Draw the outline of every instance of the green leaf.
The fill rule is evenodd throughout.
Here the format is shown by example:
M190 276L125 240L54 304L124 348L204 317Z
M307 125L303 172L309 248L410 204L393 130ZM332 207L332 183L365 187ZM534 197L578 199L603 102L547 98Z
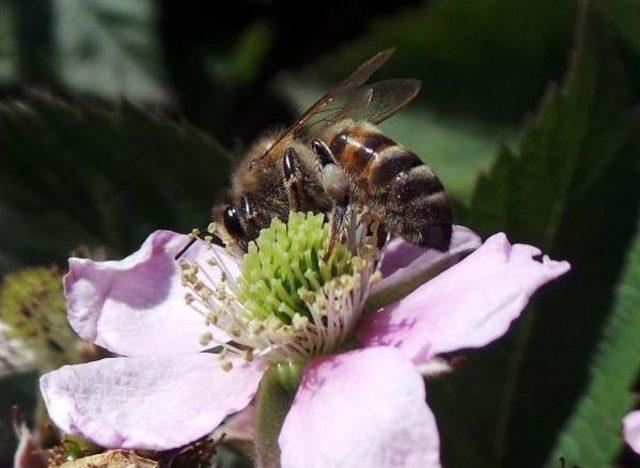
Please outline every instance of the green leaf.
M224 444L222 444L216 447L216 455L211 466L217 468L250 468L254 465L249 460L244 457L238 452L232 450Z
M590 366L589 381L585 392L580 399L574 412L563 431L550 459L552 461L564 456L570 459L586 461L593 466L609 466L619 453L621 444L621 421L625 414L633 407L633 399L631 389L640 370L640 353L637 348L640 341L640 252L640 230L638 230L617 289L614 303L596 353Z
M564 69L567 49L571 41L571 27L576 2L569 0L559 0L552 2L507 2L499 0L487 0L475 2L443 0L434 0L415 7L399 9L399 13L371 21L369 32L340 49L339 55L326 62L329 67L322 70L324 79L340 80L345 70L349 70L366 58L385 48L395 46L396 54L377 75L383 78L409 77L423 80L422 100L438 111L452 115L472 115L484 121L489 119L513 122L534 106L551 77L560 78Z
M169 102L169 94L165 88L160 57L160 48L155 31L154 4L148 0L129 1L125 0L54 0L57 65L59 79L71 89L103 97L116 98L123 95L131 100L158 103Z
M124 101L115 110L105 110L83 103L70 104L45 95L33 94L26 102L16 101L0 106L0 216L4 225L12 228L0 231L1 252L11 263L5 267L23 263L63 260L71 250L81 245L108 247L113 255L123 255L136 248L151 230L163 228L184 231L207 223L209 203L226 181L229 169L229 158L220 146L191 127L176 124L160 116L148 113Z
M8 2L0 2L0 84L6 85L7 83L15 81L17 70L17 55L14 32L14 17Z
M596 7L602 11L603 17L615 27L621 35L635 51L636 54L640 55L640 29L638 25L640 22L640 3L634 0L601 0L595 3Z
M557 434L570 416L574 402L587 383L586 369L591 361L603 323L609 315L611 291L623 265L629 241L635 229L640 192L636 189L638 173L632 146L640 130L638 118L632 111L633 104L628 98L624 66L606 31L601 28L599 18L591 14L587 21L585 8L578 23L573 63L562 86L551 88L536 119L530 123L516 152L504 147L489 173L478 181L467 220L470 226L485 235L504 230L511 240L537 245L558 258L567 259L573 264L571 273L557 284L547 288L507 337L480 351L470 353L469 362L458 372L432 383L430 399L436 408L443 435L444 459L452 466L540 466L550 454ZM590 460L577 459L578 465L591 464Z

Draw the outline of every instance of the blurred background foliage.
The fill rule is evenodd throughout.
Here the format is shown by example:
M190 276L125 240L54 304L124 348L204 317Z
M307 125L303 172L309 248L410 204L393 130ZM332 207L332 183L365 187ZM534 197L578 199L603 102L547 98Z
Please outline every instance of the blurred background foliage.
M257 135L291 121L299 111L371 54L393 45L397 53L375 78L410 77L422 79L423 91L411 106L381 126L392 137L413 150L437 171L455 200L457 220L485 235L504 229L512 241L530 242L573 264L572 274L545 290L506 337L484 350L469 352L467 363L456 373L430 382L427 389L442 432L443 460L447 466L559 466L561 456L572 466L630 466L637 461L621 443L620 420L636 404L640 365L640 280L639 201L640 3L634 0L554 1L454 0L354 1L310 3L238 0L226 3L160 0L0 0L0 274L31 265L64 264L69 252L81 247L103 247L114 259L134 250L151 229L165 228L183 231L206 224L211 203L225 187L235 160ZM28 409L35 405L35 373L3 377L0 395L0 463L8 464L14 442L8 423L10 404L17 403Z

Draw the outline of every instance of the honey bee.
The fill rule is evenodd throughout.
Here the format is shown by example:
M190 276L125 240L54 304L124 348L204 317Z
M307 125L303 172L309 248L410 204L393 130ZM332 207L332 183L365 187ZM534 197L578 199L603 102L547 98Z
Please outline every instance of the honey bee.
M231 188L224 202L214 206L213 216L218 232L227 244L231 243L243 250L276 217L286 221L290 210L332 213L332 242L340 235L347 210L351 206L360 206L377 218L378 224L388 235L399 236L416 245L444 250L449 248L452 232L452 209L442 184L433 171L414 154L382 133L376 126L409 103L419 93L420 81L411 79L394 79L365 84L373 73L387 61L395 50L387 49L369 59L312 105L293 125L281 132L261 139L249 150L235 171Z

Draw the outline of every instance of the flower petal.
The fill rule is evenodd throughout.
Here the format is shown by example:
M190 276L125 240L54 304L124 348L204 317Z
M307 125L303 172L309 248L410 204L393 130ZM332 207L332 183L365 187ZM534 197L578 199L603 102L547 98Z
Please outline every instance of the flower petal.
M484 346L504 334L514 319L518 317L532 295L540 286L568 271L571 266L566 262L554 261L545 256L539 261L533 258L541 254L540 250L529 245L519 244L511 245L503 233L491 237L476 251L459 263L445 271L401 300L375 313L364 316L359 326L358 337L367 346L388 345L397 347L417 364L426 362L437 354L454 351L459 349Z
M633 411L627 415L624 419L623 426L623 432L626 443L632 448L635 452L640 453L640 411Z
M204 317L186 304L184 297L187 290L181 283L180 267L174 257L189 240L188 236L167 231L156 231L149 236L138 251L120 261L95 262L88 259L71 258L69 262L70 270L64 279L65 295L67 302L69 322L80 337L121 355L141 355L197 351L204 348L199 339L207 331L212 334L214 341L224 342L229 339L223 332L215 328L206 326ZM198 240L185 254L183 258L204 263L212 255L205 243ZM214 252L220 257L231 274L237 275L239 270L234 260L221 248L213 245ZM220 268L209 267L213 282L220 278Z
M224 443L232 447L250 458L254 457L254 443L255 433L254 428L255 406L255 401L253 401L242 410L226 418L216 430L211 435L211 440L222 440L224 437Z
M393 275L409 270L422 269L427 268L434 263L445 257L460 253L469 252L479 247L482 243L480 237L470 229L463 226L454 225L452 235L451 244L449 249L446 253L435 249L427 249L409 243L400 238L394 239L385 249L383 262L381 266L381 271L387 281Z
M456 263L467 254L478 248L481 244L481 238L467 227L455 225L453 229L452 239L450 248L446 253L435 249L426 249L409 243L400 238L394 240L385 248L381 269L384 278L372 287L367 306L373 310L390 303L406 295L447 268Z
M426 468L439 466L439 437L434 417L426 404L423 380L414 366L395 349L384 347L353 351L340 355L314 359L306 369L292 406L285 419L279 439L282 468L314 467L369 468L406 467Z
M40 386L50 417L64 432L73 433L108 448L134 448L164 450L181 446L210 433L230 414L241 410L248 405L256 391L266 367L262 361L246 362L240 358L230 358L234 368L227 372L222 369L219 356L208 353L184 354L105 359L85 364L66 366L41 376Z

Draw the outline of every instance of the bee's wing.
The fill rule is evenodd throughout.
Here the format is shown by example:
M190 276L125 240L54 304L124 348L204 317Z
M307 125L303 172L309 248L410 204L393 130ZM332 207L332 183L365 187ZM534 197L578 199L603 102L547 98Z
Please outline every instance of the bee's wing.
M350 75L315 102L308 110L303 113L293 125L283 131L269 147L264 152L263 157L283 142L297 137L305 131L307 127L312 126L319 122L325 121L329 116L333 115L344 108L338 101L342 101L366 82L376 70L377 70L387 61L394 52L393 47L380 52L359 66ZM362 100L362 95L358 98Z
M374 124L378 124L388 118L409 103L419 92L421 85L420 80L410 79L391 79L363 86L349 93L346 97L346 101L341 107L335 106L335 112L326 115L322 115L314 127L309 129L311 134L318 134L323 128L345 119L350 119L356 121L366 121Z
M360 65L347 77L313 105L309 110L310 111L328 96L336 96L357 88L364 84L383 64L387 62L396 49L390 48L382 51Z
M365 120L374 124L378 124L390 117L414 99L421 89L421 82L416 79L394 79L377 82L370 86L371 98L369 105L361 109L349 117L355 120Z

